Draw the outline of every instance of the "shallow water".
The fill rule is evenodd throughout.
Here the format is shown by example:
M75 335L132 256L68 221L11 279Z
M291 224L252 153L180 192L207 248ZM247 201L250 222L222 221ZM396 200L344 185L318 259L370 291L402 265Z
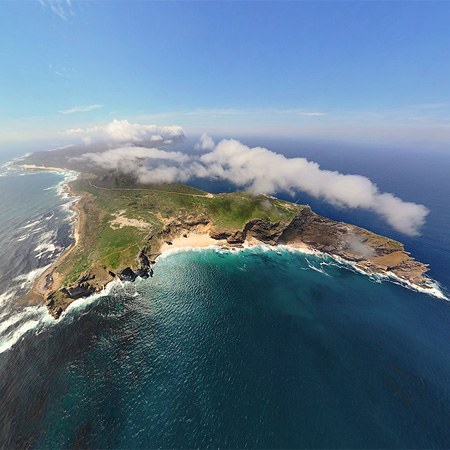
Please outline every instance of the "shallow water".
M206 250L173 254L158 260L153 278L123 285L116 283L106 295L75 302L57 323L43 307L23 305L19 300L37 274L72 242L68 200L60 197L57 184L64 180L63 174L11 172L7 170L0 173L0 393L0 447L120 447L225 447L229 448L268 447L392 447L448 447L450 443L450 360L447 353L450 334L450 303L356 273L328 258L259 248L238 252ZM423 235L414 242L428 260L448 296L448 236L443 229L447 185L439 191L430 188L430 199L437 205Z
M71 310L61 323L36 336L26 335L22 343L2 356L0 391L4 394L1 417L3 445L11 446L29 444L38 447L184 447L444 447L449 445L450 364L445 343L450 340L450 304L390 283L376 283L363 276L313 256L255 249L242 252L221 252L210 250L181 253L158 260L154 278L116 288L111 294Z

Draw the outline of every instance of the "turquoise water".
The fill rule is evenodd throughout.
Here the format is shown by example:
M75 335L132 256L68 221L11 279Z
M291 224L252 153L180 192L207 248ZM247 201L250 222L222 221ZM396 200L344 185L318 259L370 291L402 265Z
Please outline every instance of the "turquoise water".
M232 448L273 447L447 447L450 443L450 401L448 344L450 337L449 303L388 283L377 283L364 276L314 256L256 249L242 252L197 251L171 255L158 261L154 278L116 288L110 295L85 303L70 311L61 324L23 341L19 351L4 353L0 390L8 384L9 390L0 420L11 427L6 445L30 445L41 448L68 447L150 447L177 448L222 447Z
M450 446L450 357L450 303L389 283L370 279L328 259L296 253L255 249L240 252L198 251L174 254L158 260L154 278L114 287L108 295L77 302L58 323L49 317L45 308L26 306L20 301L36 274L72 242L67 200L60 197L57 186L65 177L50 173L32 174L6 170L0 173L0 448L22 447L47 448L183 448L212 447L235 448L273 447L350 448L441 448ZM420 193L410 182L410 199L418 198L433 209L423 235L408 244L413 253L429 264L447 296L449 291L448 178L437 176L421 180ZM348 219L369 228L380 224L357 213Z

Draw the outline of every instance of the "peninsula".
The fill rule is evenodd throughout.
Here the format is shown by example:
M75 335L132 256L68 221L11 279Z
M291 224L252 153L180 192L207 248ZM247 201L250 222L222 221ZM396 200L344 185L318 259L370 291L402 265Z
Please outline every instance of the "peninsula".
M79 172L78 178L66 184L69 195L77 197L72 206L77 214L73 243L40 277L29 294L35 300L44 301L53 316L57 319L72 301L97 293L115 279L132 282L138 277L152 277L155 260L163 251L177 247L205 247L213 245L232 248L264 244L272 246L284 245L318 251L350 262L354 267L367 273L393 276L399 281L423 289L431 289L432 283L426 275L427 265L413 259L399 242L347 223L333 221L314 213L309 206L297 204L264 195L255 195L245 192L211 194L180 183L140 185L131 177L116 171L95 173L65 164L52 151L51 162L41 160L39 154L32 154L17 163L27 168L38 170L47 168L74 169Z

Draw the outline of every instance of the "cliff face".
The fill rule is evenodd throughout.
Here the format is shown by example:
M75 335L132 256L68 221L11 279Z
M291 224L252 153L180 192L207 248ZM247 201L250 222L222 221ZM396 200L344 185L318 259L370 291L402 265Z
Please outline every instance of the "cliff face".
M209 217L203 214L197 217L189 216L183 219L173 220L165 225L162 230L147 236L136 258L136 268L125 267L116 274L105 266L100 269L90 270L71 286L60 289L50 294L46 303L51 313L58 318L71 301L97 292L116 277L124 281L133 281L138 277L146 278L153 275L152 265L159 254L160 248L163 243L170 245L172 239L191 233L204 233L208 228L210 237L217 240L218 244L226 246L241 246L249 238L270 245L306 244L313 249L354 262L359 268L369 273L382 273L391 272L406 282L425 287L430 280L424 275L428 269L426 265L416 261L405 252L403 245L398 242L372 233L356 226L331 220L315 214L308 206L303 206L292 220L272 222L261 219L253 219L247 222L242 229L219 228L213 226Z
M428 270L428 266L415 260L404 250L402 243L377 235L359 227L345 223L337 222L315 214L307 205L287 225L267 222L260 219L253 220L247 223L243 230L243 239L250 235L262 242L274 245L303 243L316 250L351 261L355 262L356 266L369 273L382 273L391 272L403 280L422 287L427 287L430 281L425 274Z
M314 213L309 206L303 206L290 222L272 222L261 219L249 220L241 230L212 227L209 232L210 237L225 245L236 246L241 245L250 237L269 245L286 245L300 243L308 245L312 249L353 262L361 269L369 273L377 273L382 274L388 272L394 274L403 280L422 287L427 287L430 281L425 274L428 270L428 266L415 260L404 250L404 246L396 241L370 232L362 228L350 224L334 221ZM179 235L181 229L211 223L205 216L187 224L177 222L163 230L161 238Z

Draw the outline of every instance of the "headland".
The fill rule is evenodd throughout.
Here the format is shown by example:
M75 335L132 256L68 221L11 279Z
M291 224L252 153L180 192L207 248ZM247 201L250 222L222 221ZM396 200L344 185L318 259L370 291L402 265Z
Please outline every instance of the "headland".
M287 246L305 251L319 252L348 262L356 269L366 273L391 277L411 287L432 293L433 281L426 275L427 265L417 261L406 251L401 243L351 224L334 221L314 213L308 205L301 205L264 195L255 195L245 192L213 194L179 183L147 185L138 185L134 179L119 172L93 173L81 171L76 179L66 183L67 193L77 199L71 206L75 212L74 242L37 280L28 296L32 301L44 301L51 314L57 319L74 300L100 292L112 280L133 281L138 277L147 278L152 276L156 258L163 252L175 248L199 248L213 246L225 248L242 248L256 245ZM72 167L36 165L31 155L17 163L30 170L66 170Z

